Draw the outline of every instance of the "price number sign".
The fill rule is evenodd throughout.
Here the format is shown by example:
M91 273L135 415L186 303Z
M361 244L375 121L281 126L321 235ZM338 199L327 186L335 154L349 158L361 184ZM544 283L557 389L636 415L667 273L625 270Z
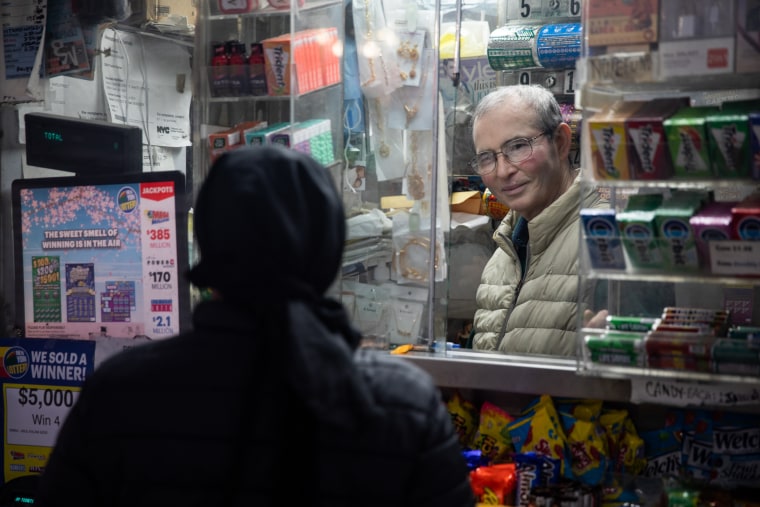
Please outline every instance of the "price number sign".
M4 394L6 410L6 427L7 443L14 445L25 445L47 447L53 447L59 430L69 411L75 403L79 395L80 387L41 386L4 384Z
M541 20L555 18L574 18L581 19L582 4L580 0L516 0L508 3L507 14L509 20Z

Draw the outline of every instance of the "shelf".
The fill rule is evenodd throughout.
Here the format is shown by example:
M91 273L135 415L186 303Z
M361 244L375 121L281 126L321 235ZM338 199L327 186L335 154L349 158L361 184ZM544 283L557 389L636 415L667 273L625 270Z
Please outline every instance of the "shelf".
M154 27L149 26L145 27L138 27L122 24L115 24L113 28L120 31L132 33L138 35L175 43L192 49L194 46L194 34L190 33L170 32L163 32Z
M630 401L630 382L624 379L602 379L577 375L578 365L576 360L555 357L515 356L483 352L449 351L445 355L432 353L415 352L402 356L429 373L439 387L446 387L526 394L543 393L558 396L595 398L609 401L626 402Z
M679 273L675 271L624 272L609 270L589 270L585 276L590 279L599 279L625 281L635 281L687 283L702 283L721 284L733 286L737 286L760 285L760 276L755 277L747 276L731 276L717 275L694 272L695 273L685 272Z
M229 14L210 14L206 17L208 21L216 21L231 20L246 17L279 16L288 16L292 13L290 9L277 9L272 7L267 4L266 0L259 0L266 6L249 12ZM303 12L312 12L316 10L333 6L343 3L338 0L330 0L314 1L306 0L305 4L296 10L296 16Z
M583 85L580 101L581 107L590 111L599 110L610 105L618 100L634 101L641 100L648 100L654 97L663 98L689 97L693 106L719 105L725 101L736 101L760 98L760 74L756 73L726 74L693 76L667 79L662 81L628 82L589 82ZM575 67L585 70L586 63L582 57Z
M578 376L611 379L629 379L636 377L654 379L688 381L705 382L724 384L751 384L760 385L760 377L755 376L720 374L705 372L696 372L681 370L670 370L624 366L607 365L588 363L578 370Z
M308 96L326 92L332 89L340 88L343 83L336 83L294 96L288 95L273 96L267 95L250 95L232 96L208 97L208 103L253 102L281 102L288 101L292 98L297 99ZM207 67L208 69L212 69L212 67Z
M674 388L701 393L712 398L698 398L700 406L708 408L724 408L760 413L760 379L754 377L622 367L609 367L590 369L581 368L576 360L549 357L513 356L481 352L449 351L445 354L414 352L399 357L411 362L430 374L438 387L522 395L547 394L554 397L596 399L616 403L650 403L667 406L672 405L665 400L650 400L640 385L649 384L660 390ZM697 403L686 403L678 406L697 406ZM711 404L705 399L715 399L715 403ZM732 397L731 393L735 393L736 399L724 399ZM728 397L720 397L728 392Z
M626 189L634 190L642 188L693 189L699 190L707 188L718 189L729 188L749 188L753 186L760 187L760 181L744 178L728 179L724 178L720 179L716 178L712 179L678 179L656 180L601 180L590 178L584 178L584 183L598 187L604 187Z

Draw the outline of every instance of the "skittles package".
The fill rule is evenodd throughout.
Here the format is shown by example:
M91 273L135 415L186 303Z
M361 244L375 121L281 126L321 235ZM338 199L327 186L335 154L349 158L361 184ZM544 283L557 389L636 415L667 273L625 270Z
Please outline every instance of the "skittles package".
M573 474L568 449L566 437L551 397L547 395L542 395L525 410L522 416L514 420L507 428L516 452L521 453L535 452L540 455L546 456L560 460L561 476L573 480Z
M463 447L467 447L471 444L473 436L477 428L478 420L478 415L477 410L473 403L463 398L457 390L447 402L447 409L452 418L452 422L459 437L459 442Z
M480 417L480 421L472 448L480 450L490 463L497 462L502 459L508 454L512 452L512 446L507 428L508 424L514 419L509 414L497 406L489 402L484 402L481 408Z

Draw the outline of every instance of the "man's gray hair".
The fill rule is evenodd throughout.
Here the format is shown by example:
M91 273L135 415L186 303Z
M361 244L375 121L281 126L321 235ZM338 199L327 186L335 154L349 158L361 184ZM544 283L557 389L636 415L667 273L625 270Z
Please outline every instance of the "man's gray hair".
M498 87L480 100L475 109L471 120L473 125L484 115L498 108L507 101L517 100L519 104L533 109L536 113L534 126L538 131L546 132L551 135L563 120L559 104L552 92L540 85L511 85L509 86Z

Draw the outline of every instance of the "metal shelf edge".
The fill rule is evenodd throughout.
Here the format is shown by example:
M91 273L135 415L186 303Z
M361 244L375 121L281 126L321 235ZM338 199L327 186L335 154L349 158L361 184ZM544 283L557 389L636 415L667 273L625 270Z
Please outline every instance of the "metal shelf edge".
M631 385L629 380L582 376L577 373L578 364L575 360L554 359L544 364L521 358L517 360L480 354L486 357L470 357L476 354L459 357L445 356L437 354L416 353L402 356L430 374L439 387L446 387L492 391L520 394L547 394L560 397L578 397L600 399L619 402L631 402Z

